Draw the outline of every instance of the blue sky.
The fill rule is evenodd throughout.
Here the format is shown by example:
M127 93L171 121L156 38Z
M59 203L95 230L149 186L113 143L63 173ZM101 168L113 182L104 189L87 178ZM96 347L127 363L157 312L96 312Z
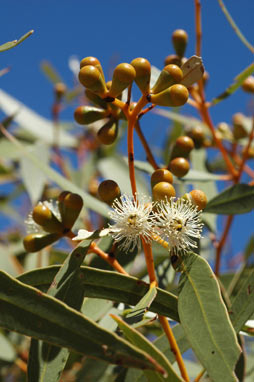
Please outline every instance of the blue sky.
M0 44L18 38L29 30L34 29L35 33L22 44L12 50L1 53L1 68L11 66L11 71L0 79L0 87L45 117L50 117L50 108L52 101L52 87L40 70L41 60L49 60L56 68L68 85L72 85L73 78L68 66L68 60L71 55L77 55L80 59L86 56L97 56L101 61L107 77L111 66L123 62L129 62L136 57L145 57L155 66L162 68L165 56L172 53L171 34L175 28L184 28L189 33L189 43L186 56L192 56L195 51L194 16L194 1L188 0L147 0L109 1L53 0L8 0L1 3ZM203 42L202 56L205 67L210 75L207 91L208 100L219 94L231 83L233 78L253 61L253 56L240 41L229 25L216 0L202 0L203 22ZM229 1L225 0L226 5L237 23L248 39L253 39L254 0ZM212 109L212 117L215 123L223 121L230 122L232 114L240 111L248 113L249 96L239 90L235 95ZM158 127L165 125L166 121L152 117L150 124L158 123ZM72 119L73 107L69 107L63 115L67 118ZM234 226L236 230L240 228L237 221ZM241 246L236 243L235 250L239 250ZM243 232L243 241L248 236ZM153 130L152 136L156 138L156 135Z

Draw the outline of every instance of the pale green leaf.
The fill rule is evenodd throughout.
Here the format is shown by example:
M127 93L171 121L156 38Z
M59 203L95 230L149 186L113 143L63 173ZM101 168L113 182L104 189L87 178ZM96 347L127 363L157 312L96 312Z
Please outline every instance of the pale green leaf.
M16 46L23 42L24 40L34 33L34 30L31 30L28 32L20 38L21 39L11 41L3 44L0 47L0 52L2 52L11 49Z
M69 307L64 303L53 297L45 294L39 290L18 281L1 271L0 274L0 305L1 311L0 322L0 326L8 330L15 331L22 334L48 342L55 346L66 347L70 350L113 363L140 368L146 368L154 370L160 370L160 366L149 356L115 334L103 329L74 309Z
M208 263L201 257L193 253L189 253L184 259L182 267L182 273L179 286L178 309L180 320L191 346L197 357L206 369L212 381L236 382L237 380L234 373L234 369L241 350L238 344L237 337L232 325L224 303L221 297L219 286L217 281Z
M162 366L166 373L163 377L157 373L151 372L143 372L150 378L149 380L157 382L157 381L174 382L183 380L177 375L172 366L164 354L145 337L139 332L130 326L125 322L115 315L111 317L118 323L119 327L123 332L125 337L132 343L136 346L149 354Z
M52 122L36 113L36 112L30 109L22 103L11 96L4 91L0 89L0 107L5 114L10 115L15 115L14 120L20 127L29 132L32 136L37 138L48 144L54 144L56 139L56 134L55 127ZM72 136L68 133L59 128L59 138L58 142L60 146L75 147L77 142L76 138Z

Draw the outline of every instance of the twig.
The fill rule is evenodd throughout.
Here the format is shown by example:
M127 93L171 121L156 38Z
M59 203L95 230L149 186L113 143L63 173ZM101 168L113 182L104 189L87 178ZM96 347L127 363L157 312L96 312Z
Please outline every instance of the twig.
M153 166L154 170L158 169L159 167L156 162L148 144L144 135L141 129L139 121L137 121L135 125L135 129L145 150L148 162Z

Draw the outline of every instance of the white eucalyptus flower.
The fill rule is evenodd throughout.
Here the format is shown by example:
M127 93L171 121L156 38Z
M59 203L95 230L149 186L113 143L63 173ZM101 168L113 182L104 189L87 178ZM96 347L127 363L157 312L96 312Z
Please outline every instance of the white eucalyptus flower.
M179 251L185 252L197 247L196 243L193 239L200 239L203 226L200 217L202 211L198 211L197 207L187 200L179 199L177 200L173 197L165 202L161 202L157 204L157 223L162 233L166 238L169 244L170 249L176 253Z
M133 200L135 199L125 194L118 199L115 199L112 205L113 210L109 214L110 218L116 223L108 226L110 233L116 242L121 242L119 247L126 251L132 251L139 242L141 236L146 242L150 242L154 231L155 217L152 208L152 204L150 199L142 195L137 195L137 200Z

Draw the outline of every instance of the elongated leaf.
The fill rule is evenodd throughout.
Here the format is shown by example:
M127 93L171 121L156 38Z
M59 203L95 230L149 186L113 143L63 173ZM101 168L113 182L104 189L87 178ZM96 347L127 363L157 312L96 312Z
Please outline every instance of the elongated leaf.
M166 357L170 363L174 363L176 361L175 356L172 351L167 338L165 334L160 335L153 343ZM181 325L179 324L172 328L173 333L176 340L181 353L183 353L191 347L187 339L184 331ZM131 368L129 368L125 382L147 382L147 380L143 372L143 371Z
M9 138L15 147L27 158L39 169L48 177L54 182L64 189L72 192L77 193L83 198L84 205L104 216L108 217L108 212L109 210L107 206L86 192L81 189L73 183L51 168L41 161L34 155L28 151L26 149L19 141L9 134L8 133Z
M157 348L148 340L140 333L118 317L113 315L112 314L112 318L117 322L119 327L123 332L125 337L132 343L136 346L149 354L163 367L166 372L164 376L158 375L158 373L148 371L148 373L145 371L144 373L150 378L149 380L170 382L179 381L183 380L177 375L172 366L163 353Z
M64 82L57 71L56 70L51 63L47 61L43 61L41 64L41 68L43 72L50 81L51 82L54 84L59 83L64 83Z
M235 77L234 81L224 92L214 99L211 102L212 105L215 105L226 98L233 94L242 84L247 77L251 75L254 71L254 64L251 64L246 68L238 75Z
M236 296L232 297L232 305L229 312L232 323L236 331L239 332L242 327L251 316L254 312L253 296L254 292L254 269L251 269L248 275L245 279L240 288Z
M135 307L126 311L125 312L127 318L138 316L143 316L144 313L148 310L155 298L157 294L157 289L154 285L154 287L149 288L148 292L145 294Z
M0 52L2 52L11 49L16 46L23 42L24 40L34 33L34 30L31 30L24 35L18 40L14 40L1 45L0 48Z
M14 115L14 121L21 127L25 130L28 131L31 136L40 139L46 143L51 144L55 144L55 131L53 123L30 109L22 103L11 96L1 89L0 90L0 106L4 113L8 115ZM75 147L77 142L75 137L64 131L60 128L59 135L59 145L69 147Z
M9 276L5 272L0 272L0 307L1 311L0 322L0 326L8 330L16 331L22 334L45 341L60 347L66 347L70 350L113 363L140 368L146 368L154 370L161 370L160 366L149 356L116 335L100 327L77 311L55 298L45 294L34 288L26 285Z
M241 214L249 212L254 208L254 186L250 186L246 184L237 184L227 189L209 201L204 211L205 212L228 215Z
M185 126L193 127L200 126L204 129L208 129L206 125L200 120L193 117L185 116L169 110L156 107L153 111L153 113L174 121L178 122L184 125Z
M224 303L221 297L218 283L208 263L201 257L193 253L189 253L184 260L182 274L180 279L178 305L178 309L181 323L185 331L187 337L196 355L207 371L212 381L237 382L234 372L235 365L240 354L240 349L235 332L232 326Z
M106 299L112 300L118 302L122 302L129 305L136 305L149 289L149 284L131 276L127 276L110 271L105 271L98 269L82 266L83 280L85 288L85 296L88 297ZM157 288L157 295L150 307L151 311L171 318L177 321L179 321L177 310L177 297L170 293L159 288ZM22 274L18 278L19 280L27 284L46 290L51 283L56 274L59 269L59 266L52 266L39 269Z
M41 196L46 182L47 178L42 172L38 171L38 168L29 160L23 156L20 161L20 169L23 182L31 199L32 205L36 205L35 204ZM38 158L38 160L42 162L47 166L49 162L50 156L49 147L38 142L33 146L28 149L31 150L32 154ZM36 178L36 182L34 181Z
M66 259L56 275L47 293L51 296L55 297L63 301L69 306L78 310L80 310L83 301L84 287L82 281L80 267L89 248L92 240L83 241L77 248L76 247ZM58 382L61 374L64 368L69 355L68 349L56 347L35 339L32 339L29 358L28 369L28 382L41 382L45 381Z

